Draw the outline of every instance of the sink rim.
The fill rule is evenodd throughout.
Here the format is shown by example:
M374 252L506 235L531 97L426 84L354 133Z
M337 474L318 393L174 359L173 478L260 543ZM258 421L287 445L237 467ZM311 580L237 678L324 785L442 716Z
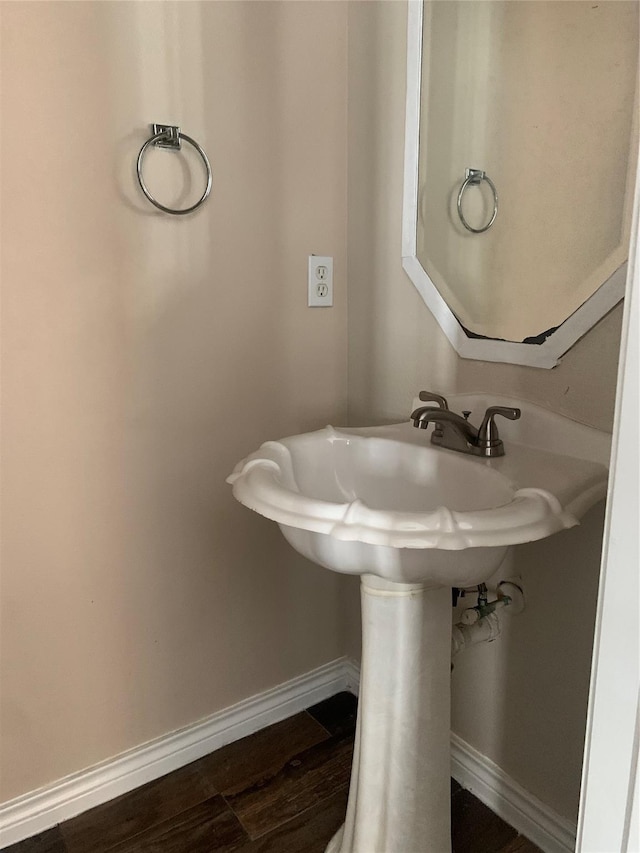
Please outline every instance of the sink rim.
M340 439L366 441L368 437L412 444L418 453L423 451L451 455L453 451L432 447L422 433L425 446L417 444L408 422L389 426L336 429L332 427L264 443L258 450L239 463L227 480L233 487L233 494L241 504L280 524L329 535L334 539L389 547L451 550L516 544L537 540L578 524L578 520L551 492L541 488L522 486L487 461L455 454L456 459L475 466L477 471L485 470L490 477L500 476L508 486L513 496L506 503L489 509L455 510L442 506L423 512L372 509L360 498L342 502L333 502L307 496L297 490L291 453L288 445L303 437L314 437L318 443Z

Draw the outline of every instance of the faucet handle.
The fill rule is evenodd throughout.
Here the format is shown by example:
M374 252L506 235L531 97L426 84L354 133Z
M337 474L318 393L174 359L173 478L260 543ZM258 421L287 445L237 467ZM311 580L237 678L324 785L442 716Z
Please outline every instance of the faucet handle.
M448 403L445 397L441 395L434 392L428 391L419 391L419 397L420 401L425 402L433 402L437 403L440 408L444 410L448 410L449 408Z
M503 444L499 437L498 429L494 420L495 416L499 415L512 420L516 420L520 418L522 411L518 408L492 406L487 409L483 420L478 432L478 445L486 448L499 447Z

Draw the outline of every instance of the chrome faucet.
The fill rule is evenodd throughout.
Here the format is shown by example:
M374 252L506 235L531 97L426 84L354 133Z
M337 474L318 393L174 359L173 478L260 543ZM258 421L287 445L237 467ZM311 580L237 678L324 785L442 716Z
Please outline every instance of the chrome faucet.
M435 427L430 441L435 445L456 451L491 458L505 455L504 443L500 438L494 418L499 415L515 421L521 417L521 410L517 408L495 406L487 408L480 427L476 428L468 420L471 411L465 411L460 415L450 411L446 399L440 395L423 391L418 395L422 402L437 402L438 406L421 406L411 413L411 417L414 427L425 429L432 422Z

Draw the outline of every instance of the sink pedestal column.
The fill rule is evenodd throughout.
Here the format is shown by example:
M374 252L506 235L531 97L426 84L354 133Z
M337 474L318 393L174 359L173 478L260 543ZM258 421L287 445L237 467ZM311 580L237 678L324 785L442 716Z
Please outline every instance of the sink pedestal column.
M451 594L448 588L426 589L421 584L396 584L372 575L362 575L361 582L363 629L363 647L359 705L351 782L345 823L326 848L326 853L446 853L451 850L450 812L450 707L451 617Z

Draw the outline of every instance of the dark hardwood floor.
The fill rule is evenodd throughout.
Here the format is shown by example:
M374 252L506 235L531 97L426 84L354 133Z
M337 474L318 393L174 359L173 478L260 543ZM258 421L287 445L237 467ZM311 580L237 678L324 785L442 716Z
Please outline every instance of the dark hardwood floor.
M198 761L68 821L55 828L5 849L5 853L232 853L321 853L343 819L346 806L357 702L349 693L341 693L287 720L227 746ZM454 853L540 853L536 847L500 819L469 793L452 781L452 829ZM418 851L393 851L393 853L414 853Z

